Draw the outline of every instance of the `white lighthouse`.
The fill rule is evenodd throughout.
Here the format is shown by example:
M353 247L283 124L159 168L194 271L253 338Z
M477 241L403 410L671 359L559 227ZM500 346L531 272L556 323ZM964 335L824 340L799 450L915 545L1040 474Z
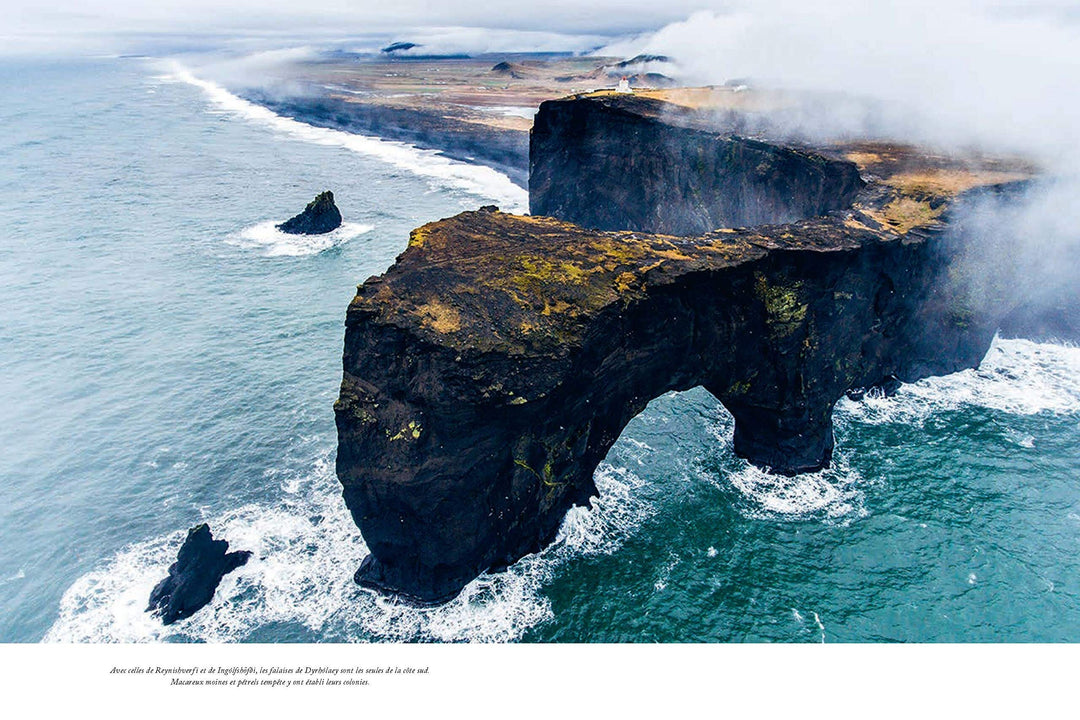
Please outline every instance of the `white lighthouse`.
M629 94L633 92L631 88L627 77L623 76L619 82L615 90L616 93Z

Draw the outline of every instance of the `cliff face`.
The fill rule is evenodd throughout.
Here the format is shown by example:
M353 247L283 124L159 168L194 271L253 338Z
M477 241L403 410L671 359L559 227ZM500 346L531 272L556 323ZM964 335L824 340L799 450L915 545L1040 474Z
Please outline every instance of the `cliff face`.
M345 499L372 552L357 577L364 583L429 601L449 598L481 571L506 565L550 542L568 508L596 494L591 475L629 420L661 393L704 385L736 416L735 452L777 471L790 473L821 468L832 456L831 407L847 388L875 385L892 374L909 381L928 371L945 372L977 364L991 339L991 327L958 324L931 338L912 320L935 276L925 237L908 243L831 219L756 231L720 232L691 240L662 236L591 232L556 220L480 212L465 214L415 230L409 248L389 272L362 285L348 312L342 390L336 408L339 436L337 465Z
M530 213L557 217L592 229L625 229L681 235L696 235L720 228L789 222L848 207L864 184L854 163L802 149L777 145L691 125L694 116L677 106L637 95L598 93L585 98L577 97L543 103L535 119L530 139Z
M661 393L704 385L735 416L735 452L782 474L814 470L829 464L833 445L831 408L846 390L974 367L985 353L1003 308L976 307L950 284L950 216L973 193L999 193L993 182L1012 178L995 171L978 175L888 147L831 148L828 155L748 145L722 157L745 158L751 151L812 178L781 177L771 186L784 196L762 201L779 215L842 202L825 198L825 187L837 187L848 206L820 217L751 228L722 229L690 237L590 229L548 217L520 217L483 209L415 229L408 248L385 274L362 284L347 313L342 391L335 407L339 437L337 470L346 503L372 551L356 574L360 583L428 602L446 600L484 570L501 568L551 542L567 510L596 494L592 474L630 419ZM597 160L621 175L595 177L578 155L533 141L551 180L537 184L534 198L556 196L555 180L563 171L582 193L558 211L581 218L613 181L637 188L660 204L641 217L664 218L665 189L651 187L655 178L673 178L681 169L667 166L642 174L613 156ZM662 123L649 111L634 120L632 112L596 129L616 148L650 135L672 150L665 161L676 165L708 144L697 129ZM578 118L608 118L605 102L597 108L540 109L548 124L539 138L568 137ZM746 184L748 162L738 161L733 179L716 182ZM634 213L615 199L609 209L624 221ZM717 199L695 221L714 223ZM670 201L692 208L685 194Z

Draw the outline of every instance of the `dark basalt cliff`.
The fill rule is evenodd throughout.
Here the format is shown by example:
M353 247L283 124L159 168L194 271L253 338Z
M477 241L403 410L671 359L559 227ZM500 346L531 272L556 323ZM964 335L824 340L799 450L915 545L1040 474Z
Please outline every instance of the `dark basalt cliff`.
M1014 178L995 168L978 173L892 146L835 147L819 153L713 136L626 105L613 114L607 95L545 105L533 142L533 167L543 178L534 189L534 207L600 226L635 222L681 232L698 225L711 231L688 237L623 230L602 232L548 217L514 216L483 208L418 228L393 268L361 285L347 313L343 381L335 408L339 435L337 470L345 500L371 551L356 575L360 583L430 603L449 599L480 572L504 567L551 542L567 510L596 494L592 474L628 421L664 392L704 385L735 416L735 452L757 464L788 474L820 469L831 461L833 405L847 390L972 368L983 358L1005 306L974 305L952 280L951 245L962 241L953 221L958 205L975 195L1008 191L998 181ZM700 172L682 184L701 195L651 186L656 178L684 177L684 158L703 157ZM716 222L777 217L791 222L748 228L711 229ZM647 142L664 149L632 163L618 154ZM651 210L627 206L642 196ZM576 142L594 154L566 151ZM731 190L738 201L716 197Z
M579 97L543 103L535 119L530 141L530 214L557 217L586 227L607 230L625 229L693 236L719 228L788 222L848 207L864 184L855 163L788 146L781 146L692 125L693 114L674 105L634 95L598 93L583 100ZM674 133L674 123L684 124Z

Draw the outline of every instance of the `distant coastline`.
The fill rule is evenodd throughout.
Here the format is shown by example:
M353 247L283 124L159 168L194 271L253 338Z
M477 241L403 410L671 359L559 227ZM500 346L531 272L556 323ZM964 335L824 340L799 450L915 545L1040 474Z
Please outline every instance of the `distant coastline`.
M276 113L310 125L408 143L422 149L437 150L450 159L486 166L506 175L519 187L528 189L528 131L496 128L456 119L431 110L381 106L374 104L349 102L329 94L300 95L278 98L256 89L237 93L245 99L265 107Z
M284 67L283 83L232 88L233 92L276 113L315 126L408 143L418 148L439 151L450 159L486 166L504 174L522 189L528 186L530 132L533 114L543 101L604 88L612 88L624 78L635 88L671 87L676 82L664 72L675 72L669 57L641 56L628 60L596 56L557 56L546 53L494 53L470 57L381 57L333 55Z

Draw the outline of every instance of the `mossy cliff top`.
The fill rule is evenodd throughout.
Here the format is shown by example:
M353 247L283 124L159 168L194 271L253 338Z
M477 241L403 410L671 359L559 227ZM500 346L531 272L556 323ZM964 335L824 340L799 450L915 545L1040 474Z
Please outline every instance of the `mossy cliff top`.
M426 341L463 350L492 351L520 354L562 352L579 343L586 326L582 321L610 306L625 305L643 296L647 287L669 283L681 275L703 270L725 268L756 260L778 248L828 251L899 238L894 233L862 223L831 218L755 229L728 229L693 238L629 232L593 231L547 217L520 216L487 210L465 213L420 227L412 232L407 249L388 272L361 285L349 311L351 319L390 323L422 333Z
M833 251L871 243L920 242L944 229L950 208L958 197L981 188L1030 177L1030 169L991 159L975 166L970 159L952 159L902 146L864 143L848 145L839 156L859 167L865 184L848 207L818 217L782 224L720 229L694 236L589 229L549 217L511 215L488 208L429 223L413 231L406 250L391 269L361 286L350 308L350 318L389 323L423 334L427 341L465 351L499 351L517 355L566 351L581 341L582 318L641 297L648 286L668 284L680 275L752 262L776 250ZM625 105L625 96L604 96Z

